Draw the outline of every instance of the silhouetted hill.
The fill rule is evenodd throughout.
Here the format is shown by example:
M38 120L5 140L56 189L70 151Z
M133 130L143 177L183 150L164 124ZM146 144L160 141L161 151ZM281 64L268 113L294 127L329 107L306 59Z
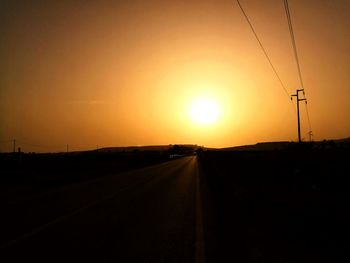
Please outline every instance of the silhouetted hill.
M137 146L117 147L109 147L98 149L99 152L127 152L138 151L142 152L153 151L151 152L158 151L168 151L172 149L173 149L174 146L177 145L182 148L186 148L197 149L198 147L197 145L185 144L176 144L174 145L161 145L141 146Z
M136 146L118 147L109 147L98 149L99 152L128 152L137 150L140 151L165 151L169 150L171 146L169 145L156 145L154 146Z
M297 143L291 142L264 142L262 143L258 143L254 145L247 145L232 147L218 149L218 150L225 151L267 151L280 150L285 149L291 146L293 146Z
M334 140L335 142L340 143L350 143L350 137L348 137L346 138L338 139Z
M280 142L262 142L252 145L247 145L231 147L216 149L214 150L225 151L268 151L283 150L293 148L295 147L299 144L295 142L290 142L282 141ZM304 142L305 145L309 145L313 148L350 148L350 137L346 138L330 140L315 141L311 143L309 142Z

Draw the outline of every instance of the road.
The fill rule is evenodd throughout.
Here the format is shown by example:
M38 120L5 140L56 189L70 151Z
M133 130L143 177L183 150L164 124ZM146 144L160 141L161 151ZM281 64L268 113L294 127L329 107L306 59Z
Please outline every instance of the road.
M3 214L1 221L1 254L2 262L21 262L35 260L34 262L82 262L86 261L105 262L203 262L203 248L198 165L197 160L195 156L183 158L117 175L112 175L96 179L92 181L71 185L56 191L51 192L21 204L15 204L9 207Z

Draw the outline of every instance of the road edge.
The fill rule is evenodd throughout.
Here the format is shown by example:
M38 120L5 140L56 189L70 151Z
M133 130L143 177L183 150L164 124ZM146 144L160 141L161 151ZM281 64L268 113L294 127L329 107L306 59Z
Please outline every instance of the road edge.
M196 233L195 242L195 263L205 263L205 251L204 232L203 219L202 202L201 195L200 182L199 169L198 158L196 161L196 225L195 229Z

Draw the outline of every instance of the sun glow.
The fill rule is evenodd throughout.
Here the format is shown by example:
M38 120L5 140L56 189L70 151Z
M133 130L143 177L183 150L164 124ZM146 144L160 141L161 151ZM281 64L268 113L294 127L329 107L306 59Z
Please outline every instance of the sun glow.
M194 122L201 125L207 125L215 123L218 119L220 115L220 111L219 106L216 101L206 98L200 98L192 102L190 109L190 116L193 122Z

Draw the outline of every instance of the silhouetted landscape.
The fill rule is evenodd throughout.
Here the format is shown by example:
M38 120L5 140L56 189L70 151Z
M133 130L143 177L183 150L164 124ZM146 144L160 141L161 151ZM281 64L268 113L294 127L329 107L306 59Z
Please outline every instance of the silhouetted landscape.
M189 0L75 1L0 0L0 263L124 262L129 263L287 263L350 262L350 136L350 99L349 84L350 52L350 0L271 1L253 0Z
M207 216L209 230L207 239L208 245L208 256L211 262L223 262L228 259L239 262L349 262L349 241L350 227L348 223L350 219L350 215L346 208L350 202L349 179L350 170L349 165L350 157L349 140L339 143L333 142L322 142L312 145L284 145L284 149L276 150L266 150L271 144L256 145L254 150L246 150L242 147L235 151L211 151L203 152L199 158L204 172L204 176L210 195ZM274 146L282 146L277 142Z
M173 157L177 158L185 154L193 154L197 147L194 145L167 145L165 146L147 146L115 147L105 148L89 151L81 151L64 153L0 153L1 159L0 164L2 168L1 185L1 189L2 200L10 203L19 200L29 198L39 193L69 184L82 182L104 176L123 172L167 161Z
M316 262L322 261L347 262L349 243L346 237L350 234L348 206L350 195L348 190L350 169L348 165L350 158L349 139L300 144L292 143L262 143L254 145L221 149L210 149L193 145L171 145L165 146L105 148L86 152L58 153L1 153L1 201L1 249L9 262L31 258L44 263L47 253L59 253L52 261L61 261L72 253L78 258L94 261L99 253L103 253L100 259L117 259L129 262L140 262L147 258L154 263L168 260L175 262L192 262L202 257L207 262L235 261L240 262ZM169 180L174 176L186 176L189 183L185 201L178 200L179 191L169 199L183 207L183 212L173 215L175 220L170 226L152 225L163 212L163 223L171 219L167 213L178 213L176 208L166 203L162 211L158 211L162 205L155 205L153 214L149 214L147 208L152 204L154 187L162 192L163 184L156 180ZM121 221L107 221L105 213L98 210L101 205L113 208L110 203L119 196L116 206L123 215ZM190 159L193 164L198 161L200 201L195 189L195 173L185 172ZM136 218L141 229L135 234L133 228ZM54 230L64 229L72 229L63 236ZM138 212L127 206L131 199ZM40 253L33 246L46 246ZM150 230L155 231L156 239L150 238ZM202 229L202 235L197 234L198 223ZM80 218L79 226L71 221ZM175 173L170 176L166 175L173 169ZM196 211L201 211L200 222ZM151 247L143 244L147 239ZM202 248L198 248L198 242L204 244ZM76 241L72 242L72 230ZM125 233L117 234L123 228ZM155 168L160 165L168 168ZM133 213L139 214L135 219Z

